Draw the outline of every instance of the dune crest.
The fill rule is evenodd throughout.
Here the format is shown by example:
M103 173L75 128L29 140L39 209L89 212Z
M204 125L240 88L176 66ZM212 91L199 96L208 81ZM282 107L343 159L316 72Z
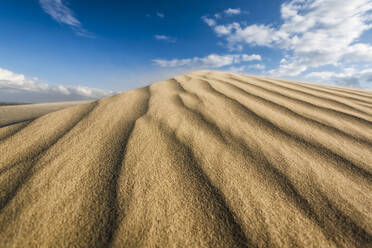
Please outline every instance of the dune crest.
M37 119L0 128L0 247L324 247L369 247L372 243L372 92L292 82L220 72L200 71L181 76L94 102L68 108L42 116Z

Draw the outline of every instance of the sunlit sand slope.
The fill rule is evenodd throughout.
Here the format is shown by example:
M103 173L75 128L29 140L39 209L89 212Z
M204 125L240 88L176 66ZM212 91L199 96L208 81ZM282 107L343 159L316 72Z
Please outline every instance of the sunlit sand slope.
M372 241L372 92L363 91L216 72L192 73L91 103L77 106L51 113L32 121L0 128L0 247L371 247Z

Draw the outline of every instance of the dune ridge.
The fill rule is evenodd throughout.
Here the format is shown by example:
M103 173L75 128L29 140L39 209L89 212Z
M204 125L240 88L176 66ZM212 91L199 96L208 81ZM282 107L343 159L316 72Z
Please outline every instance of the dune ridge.
M220 72L199 71L97 101L60 110L35 119L0 128L0 247L324 247L371 247L372 241L372 92Z

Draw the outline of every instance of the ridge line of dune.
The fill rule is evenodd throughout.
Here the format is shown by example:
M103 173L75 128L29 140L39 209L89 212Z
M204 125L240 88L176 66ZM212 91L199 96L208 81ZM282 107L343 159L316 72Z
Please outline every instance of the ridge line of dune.
M147 96L141 110L139 111L138 115L135 115L133 120L129 120L129 124L123 125L122 130L117 131L119 137L116 138L120 141L119 148L120 149L116 152L117 156L116 161L114 161L114 166L112 171L113 175L112 182L115 186L111 192L113 200L112 207L112 214L111 218L110 229L107 240L106 246L110 248L115 239L115 234L118 228L119 202L118 198L120 185L119 180L124 162L128 143L130 141L134 128L135 130L137 120L138 120L147 114L149 107L149 103L151 96L148 86L139 90L145 91Z

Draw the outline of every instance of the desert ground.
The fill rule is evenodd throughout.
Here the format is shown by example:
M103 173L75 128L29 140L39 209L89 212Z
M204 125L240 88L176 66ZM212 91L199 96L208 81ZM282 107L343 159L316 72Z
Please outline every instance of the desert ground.
M211 71L199 71L92 102L70 107L35 118L7 116L0 112L1 122L18 123L0 128L0 247L346 247L372 247L372 92L360 90Z
M70 101L68 102L47 103L31 104L27 104L5 103L0 103L0 127L2 127L22 122L27 121L33 120L39 117L48 113L72 106L91 102L89 101Z

